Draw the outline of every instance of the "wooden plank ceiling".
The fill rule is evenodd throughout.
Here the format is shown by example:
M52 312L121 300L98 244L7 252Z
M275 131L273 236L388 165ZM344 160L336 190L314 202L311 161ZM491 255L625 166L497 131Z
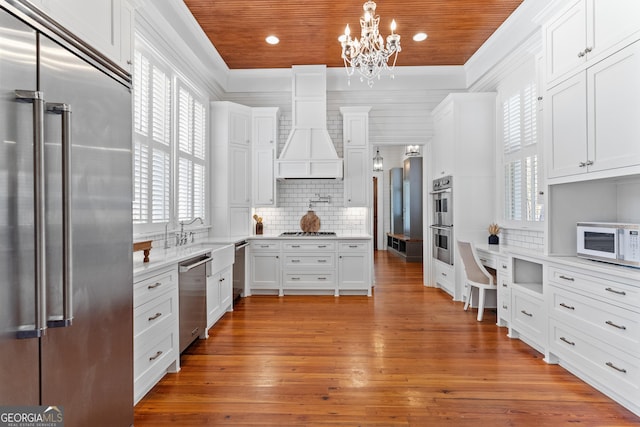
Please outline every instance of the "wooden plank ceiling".
M330 67L342 67L341 48L337 39L344 31L345 25L349 24L352 35L360 36L359 18L363 15L363 0L248 0L184 0L194 16L230 69L288 68L293 65L324 64ZM398 26L396 32L401 35L402 52L398 56L397 66L463 65L487 39L522 2L522 0L379 0L377 4L377 13L380 17L380 33L385 38L389 33L391 20L395 19ZM414 42L411 37L418 32L426 32L429 38L422 42ZM273 34L280 38L280 42L277 46L268 45L264 38Z

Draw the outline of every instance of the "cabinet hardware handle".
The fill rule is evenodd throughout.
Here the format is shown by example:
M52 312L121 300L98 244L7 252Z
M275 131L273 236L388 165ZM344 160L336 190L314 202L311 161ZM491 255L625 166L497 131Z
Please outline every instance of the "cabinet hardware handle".
M442 276L447 277L447 274L445 273L441 273Z
M316 261L319 263L325 263L328 261L324 259L320 259Z
M300 277L292 277L291 280L300 280Z
M318 245L318 248L325 248L328 246L324 245Z
M586 167L586 162L579 162L579 167Z
M192 337L193 336L198 334L199 330L199 327L194 328L191 332Z
M298 259L292 259L291 262L294 263L298 263L301 261Z
M568 305L564 303L562 303L558 304L562 307L572 310L575 310L575 307L571 306Z
M585 49L585 53L589 53L592 52L593 48L594 47L588 47Z
M300 245L293 245L290 247L295 248L300 248Z
M507 265L506 264L502 264L502 268L505 269L507 269Z
M318 280L327 280L327 278L325 277L318 277Z
M576 280L574 278L562 275L560 275L559 278L562 279L573 282L574 281Z
M560 337L560 340L570 345L575 346L575 342L570 341L564 337Z
M148 287L149 290L154 289L162 285L162 284L163 283L159 282L154 283L156 284L150 285Z
M340 255L339 258L340 259L342 259L344 257Z
M611 368L616 370L619 372L623 373L627 373L627 370L622 368L620 368L616 366L611 362L607 362L606 365Z
M620 291L613 289L609 287L608 286L605 290L612 293L624 296L626 295L626 292L622 291Z
M588 160L587 159L586 166L590 166L594 164L594 162L590 160Z
M608 320L608 321L605 322L606 324L611 326L622 330L626 330L627 329L626 326L622 325L618 325L613 322Z
M521 313L529 317L533 317L533 314L526 312L528 311L522 310L521 309Z
M487 263L488 262L487 259L480 258L480 261L483 263Z
M503 303L502 308L506 310L507 308L508 310L508 306L504 304Z
M349 248L358 248L358 245L349 245Z
M585 55L585 51L581 51L576 55L580 58L584 57Z
M220 283L224 281L225 279L224 278L220 278L219 281Z
M149 361L152 361L156 359L161 355L164 353L161 351L157 351L157 353L153 356L149 358Z
M538 96L537 100L539 101L543 100L543 97L542 96Z
M259 247L264 248L269 248L269 245L262 245Z
M160 317L161 315L162 317L162 313L159 312L154 315L148 318L148 321L152 321Z
M277 259L279 259L279 256L274 257Z
M505 288L509 287L508 286L508 284L506 283L502 283L502 286Z

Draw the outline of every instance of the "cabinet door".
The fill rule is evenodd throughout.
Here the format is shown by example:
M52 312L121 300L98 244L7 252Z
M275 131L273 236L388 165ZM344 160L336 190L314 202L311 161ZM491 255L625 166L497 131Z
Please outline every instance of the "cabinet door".
M546 78L547 82L551 83L571 71L585 62L585 50L587 46L586 33L587 32L586 5L585 0L574 1L572 6L549 24L545 30L547 58L547 69Z
M339 255L338 266L338 289L345 289L357 290L368 289L367 276L369 265L368 265L366 253L342 253Z
M211 327L219 317L219 313L221 312L220 287L220 274L216 274L206 278L206 296L207 318L207 328Z
M589 148L588 153L589 163L593 162L588 171L596 171L640 164L640 78L640 41L628 47L589 68L587 72L587 89L589 106L588 115L589 130L588 135Z
M631 41L638 38L640 29L640 2L636 0L590 0L587 4L587 25L593 22L593 28L587 32L587 47L590 52L586 55L589 61L601 59Z
M276 289L280 289L280 274L281 268L279 256L278 254L270 253L251 253L250 276L250 289L267 289L271 290Z
M274 162L275 152L274 148L268 146L265 148L258 148L254 150L254 163L253 174L254 172L253 202L255 206L274 206L276 202L275 194L276 184L274 176Z
M230 204L233 206L250 206L250 159L248 147L236 146L232 145L229 152L230 156L231 179L229 183L230 189Z
M223 315L225 311L232 311L233 301L232 302L233 294L233 284L232 269L231 267L227 267L219 274L220 278L220 303L221 315Z
M344 144L345 148L352 147L365 147L367 143L367 115L348 115L344 120Z
M577 174L586 172L587 150L587 118L586 73L582 72L547 91L545 110L545 121L546 145L545 162L547 166L547 173L550 178Z
M345 207L366 207L369 181L369 175L367 167L369 161L366 148L348 149L345 152L345 166L344 187Z
M432 161L433 171L432 179L452 174L453 164L453 151L455 134L454 125L453 105L451 105L440 113L438 116L434 118L434 128L433 151Z
M275 115L273 116L258 116L254 117L254 131L253 138L255 146L264 147L275 147L277 143L276 137L277 133L277 124Z
M250 115L235 111L230 111L229 116L229 142L232 144L249 145L251 141L250 120Z

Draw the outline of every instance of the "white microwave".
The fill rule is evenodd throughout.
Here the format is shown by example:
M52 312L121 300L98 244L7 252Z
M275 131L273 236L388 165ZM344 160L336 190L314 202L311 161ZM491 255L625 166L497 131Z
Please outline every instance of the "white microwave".
M607 223L595 222L579 222L577 225L577 256L584 258L612 263L627 266L640 267L640 224Z

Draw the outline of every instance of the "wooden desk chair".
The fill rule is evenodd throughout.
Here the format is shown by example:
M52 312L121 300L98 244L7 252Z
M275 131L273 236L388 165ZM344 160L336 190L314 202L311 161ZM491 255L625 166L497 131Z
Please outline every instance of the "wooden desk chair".
M464 308L465 312L471 303L472 295L472 287L478 288L478 309L477 320L481 321L483 317L483 313L485 301L485 290L497 290L496 279L493 275L489 273L479 260L474 246L469 242L461 241L457 241L460 257L463 263L466 278L465 282L467 286L467 296Z

